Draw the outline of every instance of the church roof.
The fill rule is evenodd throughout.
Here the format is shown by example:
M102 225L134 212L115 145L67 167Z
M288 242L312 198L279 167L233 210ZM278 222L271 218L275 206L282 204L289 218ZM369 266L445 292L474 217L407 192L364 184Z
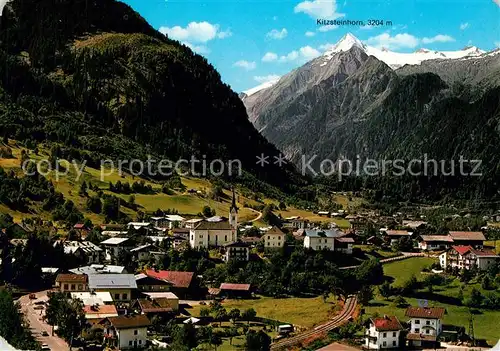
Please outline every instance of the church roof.
M236 204L236 198L234 188L233 186L232 191L232 203L230 208L230 212L232 212L233 209L236 210L237 213L238 209L238 208Z

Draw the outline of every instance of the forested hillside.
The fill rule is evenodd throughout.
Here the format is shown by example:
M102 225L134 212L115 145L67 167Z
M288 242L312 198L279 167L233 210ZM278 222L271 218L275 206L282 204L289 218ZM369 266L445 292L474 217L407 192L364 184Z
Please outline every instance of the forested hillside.
M103 158L146 160L147 156L172 159L195 157L201 159L206 154L206 159L241 160L246 174L234 179L261 190L270 190L269 184L291 194L304 181L289 167L280 168L271 164L265 167L255 166L256 154L277 155L279 151L255 130L247 118L244 106L234 92L222 82L218 73L206 60L178 42L170 40L152 28L136 13L125 4L112 0L13 0L5 7L0 25L0 136L18 140L33 148L40 142L59 143L63 153L97 167Z

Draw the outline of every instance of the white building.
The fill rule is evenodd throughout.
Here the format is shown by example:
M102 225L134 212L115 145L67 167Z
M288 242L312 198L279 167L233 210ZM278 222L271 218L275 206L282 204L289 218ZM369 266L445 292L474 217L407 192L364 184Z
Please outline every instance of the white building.
M333 251L335 247L335 238L338 238L344 235L342 231L334 229L326 230L314 230L306 229L304 232L304 247L315 250L320 250L324 249Z
M481 270L487 270L492 265L500 260L500 256L491 250L475 249L470 246L456 245L458 246L453 246L448 250L442 253L439 257L441 267L445 269L448 268L452 268L456 267L461 270L463 269L468 270L474 268Z
M281 248L284 246L286 234L283 232L278 228L274 226L271 229L264 233L263 237L264 241L264 247L267 248Z
M431 347L437 343L437 337L441 334L443 326L441 321L445 313L445 309L440 307L409 307L406 311L406 317L410 317L410 329L407 337L410 346L419 347Z
M380 318L374 318L370 319L368 327L365 332L365 341L364 346L368 349L392 349L399 348L401 343L400 339L403 328L396 316L385 316Z
M142 348L146 348L147 334L147 328L150 324L150 322L146 315L140 314L142 315L110 317L101 322L104 324L104 333L107 337L108 342L108 346L115 347L121 350Z
M236 242L237 238L237 223L238 209L236 205L234 190L233 191L233 198L229 213L229 220L224 220L222 219L218 221L206 220L201 221L192 229L190 229L189 240L190 246L193 248L200 248L219 247L224 246L230 243Z
M240 241L236 241L236 242L231 243L224 246L225 250L224 258L226 262L232 259L234 260L243 261L247 261L249 260L250 252L250 248L248 244Z
M112 261L113 257L115 259L119 257L121 250L125 250L129 251L132 247L130 243L129 238L119 237L115 237L105 240L99 244L105 249L105 257L106 261Z
M102 249L98 246L88 241L65 241L59 240L54 243L54 247L59 244L62 245L65 254L69 255L71 254L84 260L89 264L98 263L102 261L104 255Z

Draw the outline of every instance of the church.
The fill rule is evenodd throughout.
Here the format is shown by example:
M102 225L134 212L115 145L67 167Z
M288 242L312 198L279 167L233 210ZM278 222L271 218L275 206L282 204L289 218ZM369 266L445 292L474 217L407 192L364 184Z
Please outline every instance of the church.
M236 201L234 189L233 189L231 206L229 210L229 218L227 219L220 218L212 219L213 218L206 219L198 223L194 228L190 229L189 243L192 248L201 248L222 247L227 244L233 243L237 241L237 223L238 209L236 205Z

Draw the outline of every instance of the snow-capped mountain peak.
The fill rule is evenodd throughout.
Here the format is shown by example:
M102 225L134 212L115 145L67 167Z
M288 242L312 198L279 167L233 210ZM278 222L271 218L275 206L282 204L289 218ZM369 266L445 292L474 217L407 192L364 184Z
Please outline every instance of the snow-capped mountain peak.
M332 47L324 53L324 56L332 56L337 53L350 50L353 46L356 46L362 49L365 49L366 47L361 41L352 34L348 33Z
M271 87L278 82L280 78L278 77L279 78L274 78L255 87L250 89L243 92L247 97L252 95L260 91Z

